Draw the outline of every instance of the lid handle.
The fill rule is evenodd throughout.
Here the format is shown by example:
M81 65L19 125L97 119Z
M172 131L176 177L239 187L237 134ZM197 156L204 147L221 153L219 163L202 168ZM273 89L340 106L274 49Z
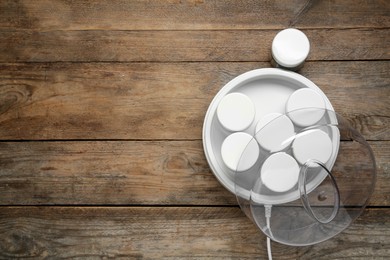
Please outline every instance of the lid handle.
M338 187L335 179L331 172L329 171L323 163L319 161L314 159L310 159L303 165L300 171L299 175L298 184L298 188L300 193L300 197L303 205L308 215L320 223L326 224L332 221L336 216L339 210L340 206L340 196ZM306 179L307 171L309 167L315 167L318 165L324 169L328 175L331 181L334 188L334 204L333 211L329 218L325 219L321 219L315 214L309 201L307 192L306 187Z

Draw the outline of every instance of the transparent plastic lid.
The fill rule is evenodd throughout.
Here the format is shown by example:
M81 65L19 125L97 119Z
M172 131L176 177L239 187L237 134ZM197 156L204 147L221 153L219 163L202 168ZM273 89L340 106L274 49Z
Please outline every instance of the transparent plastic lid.
M333 237L349 226L362 212L372 194L376 178L375 161L371 149L365 140L356 130L349 126L348 122L331 110L312 108L305 108L285 114L273 115L266 117L258 123L254 137L248 141L238 161L234 175L235 193L241 208L268 237L277 242L289 245L308 245L317 243ZM259 149L257 161L253 163L253 150L257 145Z

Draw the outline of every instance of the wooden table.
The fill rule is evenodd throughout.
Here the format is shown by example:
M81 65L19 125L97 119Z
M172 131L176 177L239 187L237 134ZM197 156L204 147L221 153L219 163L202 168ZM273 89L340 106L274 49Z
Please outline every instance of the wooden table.
M365 136L375 153L377 165L377 182L375 191L365 212L351 227L331 240L309 247L291 247L273 243L274 259L339 259L343 257L365 259L384 259L390 257L390 47L390 2L354 0L326 1L232 1L175 0L127 1L15 1L1 0L0 8L0 258L118 258L129 259L192 258L197 259L266 258L265 237L240 210L235 199L214 177L203 155L201 130L206 110L213 97L223 85L236 76L248 70L269 67L270 45L277 31L289 27L296 27L306 33L311 42L311 54L300 73L315 82L327 95L337 111Z

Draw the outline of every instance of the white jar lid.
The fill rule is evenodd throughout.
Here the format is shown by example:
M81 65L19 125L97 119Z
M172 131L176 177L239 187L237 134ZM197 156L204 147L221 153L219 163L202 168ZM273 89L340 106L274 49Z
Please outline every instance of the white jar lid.
M238 132L230 135L223 141L221 148L221 153L222 159L225 164L230 170L235 171L245 171L251 168L256 162L259 156L259 147L255 139L250 135L246 133L242 132Z
M293 28L289 28L281 31L276 35L272 43L272 55L275 60L279 65L290 68L295 67L304 62L308 55L310 50L310 44L308 39L306 35L301 31Z
M226 130L233 131L242 131L249 127L253 121L255 117L255 107L253 103L250 98L245 95L241 93L232 93L225 96L220 102L217 109L217 114L219 121Z
M255 137L259 144L265 149L269 151L274 152L280 151L284 149L290 144L293 139L294 134L295 136L294 126L290 119L285 115L278 113L270 113L261 118L257 123L255 133Z
M325 112L326 105L324 100L320 94L314 90L307 88L301 88L292 93L289 98L286 105L286 112L292 121L296 124L303 127L312 125L319 121L323 116Z
M295 186L298 180L299 174L299 166L295 159L291 156L283 152L281 152L270 155L263 164L261 170L261 179L265 186L269 189L275 192L284 192L289 190Z
M331 140L328 134L321 130L317 129L312 129L298 134L292 145L292 150L294 156L300 164L304 164L311 159L317 160L325 164L330 158L332 154L333 149Z

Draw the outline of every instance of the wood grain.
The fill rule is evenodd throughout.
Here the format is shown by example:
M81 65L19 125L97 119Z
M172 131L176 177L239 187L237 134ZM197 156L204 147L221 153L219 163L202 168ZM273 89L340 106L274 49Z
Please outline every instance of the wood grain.
M19 30L1 30L0 35L0 62L62 62L66 61L75 62L118 61L122 62L129 61L192 61L268 61L270 56L270 46L278 30L245 30L223 31L108 31L101 30L85 31L53 31L43 32ZM313 29L304 31L310 40L312 48L308 60L375 60L390 59L390 53L388 44L390 37L389 29L347 29L343 30L329 29Z
M218 182L210 170L203 153L201 135L204 115L212 99L221 87L237 75L249 70L269 66L271 41L279 30L289 27L301 28L310 38L311 51L308 61L300 72L318 85L330 99L336 111L342 115L369 140L377 161L377 183L367 211L344 232L330 240L311 247L290 247L273 243L273 259L387 259L390 254L390 127L390 47L390 2L358 0L321 1L279 0L272 1L164 0L71 1L65 0L1 0L0 8L0 259L28 258L123 259L266 259L265 238L238 208L235 197ZM366 190L363 162L350 142L342 142L339 162L357 162L355 166L341 165L364 173L354 183L362 189L348 198L351 203ZM348 188L340 185L342 191Z
M386 1L344 0L340 1L301 1L297 0L257 1L250 0L240 1L234 1L172 0L168 1L160 0L146 1L117 1L113 4L107 1L49 1L45 0L33 1L9 1L0 2L0 29L12 29L16 28L40 30L175 30L234 29L279 29L291 26L296 26L300 28L345 28L368 27L388 27L390 23L390 4Z
M107 204L118 205L152 205L237 205L235 196L227 191L217 180L212 173L204 156L201 141L157 141L135 142L0 142L0 205L37 205L80 204L103 205ZM377 206L390 205L390 178L389 174L390 162L390 142L369 142L377 159L377 181L375 190L369 205ZM357 165L363 161L349 143L342 143L340 163L355 160Z
M164 259L168 258L211 259L266 259L265 236L260 233L238 208L159 208L139 208L75 207L69 208L65 207L2 207L0 213L0 258L104 258L127 259ZM390 224L387 217L390 213L390 209L369 209L356 222L345 231L331 240L313 246L301 247L291 247L273 243L273 259L340 259L346 257L370 259L386 258L390 253L388 241L390 237Z
M269 63L126 63L122 64L100 63L92 64L56 63L40 63L36 64L0 64L0 139L7 140L88 139L200 139L204 116L213 97L224 84L243 72L261 67L268 67ZM324 91L334 106L336 111L344 116L369 140L390 140L390 99L389 77L390 63L385 61L373 62L308 62L301 73L311 79Z

